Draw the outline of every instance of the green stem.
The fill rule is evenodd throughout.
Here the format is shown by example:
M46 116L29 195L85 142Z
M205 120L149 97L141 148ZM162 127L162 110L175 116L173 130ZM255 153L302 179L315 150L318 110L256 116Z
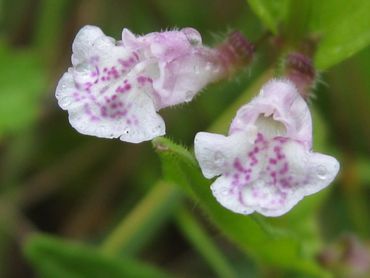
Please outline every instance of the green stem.
M175 216L176 221L178 226L184 235L204 258L208 263L215 273L220 277L238 277L229 263L225 257L212 241L209 236L204 232L202 227L192 215L186 210L182 207Z
M105 240L102 245L101 248L104 253L115 255L125 248L125 251L136 249L135 242L141 242L136 238L143 237L143 233L155 230L154 228L172 211L180 194L177 188L163 181L158 181L151 190L137 206L125 217Z
M55 1L49 0L42 0L40 4L40 9L36 28L36 32L35 36L34 41L35 46L43 51L43 54L48 56L55 54L55 47L57 50L59 46L58 42L63 29L63 22L65 21L66 13L68 9L72 2L71 0L65 0Z

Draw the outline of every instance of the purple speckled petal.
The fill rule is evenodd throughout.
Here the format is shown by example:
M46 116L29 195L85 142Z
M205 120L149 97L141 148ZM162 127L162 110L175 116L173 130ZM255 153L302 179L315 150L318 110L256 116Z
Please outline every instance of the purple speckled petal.
M145 76L145 66L141 61L139 52L118 44L111 38L105 36L99 28L91 26L85 26L77 35L73 45L72 63L74 67L69 69L60 80L56 90L56 96L61 107L69 112L69 119L72 126L82 133L107 138L120 138L125 141L136 143L165 134L165 128L163 120L156 112L151 94L153 90L149 77Z
M266 216L278 216L287 212L304 197L304 188L307 182L307 170L309 166L309 153L303 144L297 141L289 139L285 137L276 137L269 141L266 150L265 148L264 166L257 179L242 189L243 201L247 204L252 206L254 210Z
M339 164L334 158L319 154L313 154L306 150L304 145L297 141L282 137L276 137L268 142L258 133L254 146L246 143L243 147L231 143L222 145L217 141L205 143L205 139L211 140L211 135L205 136L201 134L202 140L196 140L196 150L203 149L201 155L196 151L197 158L206 177L223 174L212 186L212 191L217 200L225 207L237 213L249 214L255 211L266 216L279 216L287 212L305 196L316 192L327 186L335 177L339 168ZM232 155L224 156L224 167L212 161L214 151L211 147L207 153L208 147L217 145L217 150L221 149L227 154L232 153ZM229 137L224 137L222 141L227 142L228 138L237 136L234 134ZM206 149L198 144L209 144ZM239 150L239 155L235 155L236 150ZM218 135L213 135L213 139L217 138ZM246 144L248 147L246 153Z
M232 185L232 177L224 175L218 178L211 186L212 193L218 202L224 207L236 213L245 214L250 214L254 212L254 209L246 206L242 200L242 192L240 191L232 190L231 183Z
M266 165L264 169L260 174L260 178L253 184L244 187L243 192L243 202L249 205L254 204L253 206L256 211L266 216L279 216L287 212L301 200L304 196L312 194L324 188L330 184L338 173L339 168L339 164L335 158L325 155L313 153L307 150L303 144L297 141L281 137L275 137L269 144L266 159Z

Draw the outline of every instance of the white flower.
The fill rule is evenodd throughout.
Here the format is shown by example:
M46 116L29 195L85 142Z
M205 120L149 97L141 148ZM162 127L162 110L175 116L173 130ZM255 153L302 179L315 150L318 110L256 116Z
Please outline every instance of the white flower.
M221 64L218 60L218 51L202 46L200 34L192 28L186 28L179 31L171 31L149 34L137 37L128 30L124 28L121 41L116 41L103 33L100 28L92 26L85 26L78 33L73 43L72 65L60 80L56 90L56 97L61 108L68 111L70 124L81 133L106 138L119 138L124 141L138 143L165 134L165 125L163 119L155 112L162 108L189 101L207 84L218 79L225 73Z
M312 152L312 124L310 112L307 105L291 82L287 80L272 80L263 87L259 95L249 103L240 108L231 124L228 136L203 132L198 133L195 138L195 154L203 173L206 178L218 177L211 187L214 195L220 204L236 213L247 214L257 212L267 216L279 216L287 212L305 196L315 193L324 188L332 182L339 170L339 163L334 157Z

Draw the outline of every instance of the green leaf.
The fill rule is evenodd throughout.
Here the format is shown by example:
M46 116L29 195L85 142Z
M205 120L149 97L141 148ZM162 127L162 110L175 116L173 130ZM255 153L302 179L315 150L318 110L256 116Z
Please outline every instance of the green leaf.
M307 34L308 29L312 11L312 0L302 0L298 1L294 0L289 0L287 7L287 14L285 20L284 29L283 29L285 36L293 46L300 42Z
M11 50L0 43L0 132L0 136L6 133L12 133L22 130L31 124L36 119L39 107L39 98L42 91L46 84L46 80L43 68L35 53L28 50Z
M341 0L314 0L312 17L310 21L310 31L319 34L321 38L315 57L315 64L319 70L325 70L334 65L348 58L365 47L370 44L370 21L368 17L370 9L370 1L366 0L357 0L353 1Z
M247 0L250 6L253 11L261 20L266 27L275 34L279 33L278 32L278 27L280 22L285 16L287 11L287 7L288 1L286 0Z
M330 67L348 58L365 47L370 44L370 21L367 17L370 10L370 2L366 0L357 0L353 1L341 0L304 0L300 1L290 0L288 8L284 31L285 31L284 37L293 38L296 40L312 36L319 39L314 59L316 67L320 70L326 70Z
M169 180L181 186L187 192L191 192L193 197L197 200L218 227L232 240L242 249L257 260L269 263L269 264L324 277L325 273L315 263L311 257L305 257L305 253L301 252L302 245L298 238L290 231L278 228L271 225L262 217L253 215L251 216L245 216L233 213L227 210L217 203L215 199L212 195L209 187L211 182L203 177L193 155L181 146L175 144L168 139L164 138L155 138L153 143L161 158L165 177Z
M95 249L84 245L63 240L53 237L39 234L30 236L26 242L24 249L25 256L35 268L40 277L44 277L63 278L67 277L72 278L79 278L86 277L93 278L108 277L112 278L131 277L140 277L144 278L161 277L170 277L170 276L148 265L129 258L119 258L107 256L100 253Z
M304 0L300 1L292 0L247 0L250 6L267 28L268 28L275 34L279 33L279 25L283 25L284 28L280 28L281 34L290 41L294 45L299 39L311 37L319 38L314 60L316 67L320 70L326 70L331 67L350 57L370 44L370 21L367 16L370 10L370 1L366 0L356 0L352 1L344 0Z

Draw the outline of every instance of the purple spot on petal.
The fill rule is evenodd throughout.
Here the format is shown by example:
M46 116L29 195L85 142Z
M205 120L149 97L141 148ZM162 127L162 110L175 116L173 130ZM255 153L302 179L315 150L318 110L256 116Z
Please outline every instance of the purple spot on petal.
M272 164L276 164L277 162L277 160L275 159L271 159L273 158L269 159L269 163Z
M285 162L282 169L278 172L281 174L284 174L288 172L289 168L288 165L289 164Z

